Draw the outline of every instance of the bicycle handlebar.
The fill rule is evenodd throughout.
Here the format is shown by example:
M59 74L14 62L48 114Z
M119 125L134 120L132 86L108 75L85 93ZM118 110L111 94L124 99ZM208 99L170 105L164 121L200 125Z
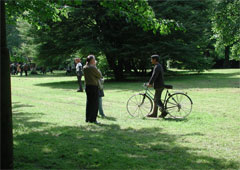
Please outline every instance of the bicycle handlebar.
M164 88L167 89L173 89L173 86L171 85L164 85ZM148 83L144 83L143 86L144 88L148 89L149 87L148 88Z

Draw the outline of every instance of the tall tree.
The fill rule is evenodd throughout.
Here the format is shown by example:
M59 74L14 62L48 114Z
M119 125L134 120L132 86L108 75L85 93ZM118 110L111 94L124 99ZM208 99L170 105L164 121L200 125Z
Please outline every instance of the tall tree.
M10 53L10 60L13 62L25 62L29 61L30 56L32 59L35 55L36 57L36 51L37 45L35 44L33 44L33 39L32 35L29 35L31 27L31 25L27 22L24 20L20 19L15 23L17 24L7 24L7 45L9 49Z
M240 49L240 9L239 11L240 5L240 0L219 0L221 1L216 1L216 4L214 10L212 19L213 25L213 30L215 34L214 39L215 37L217 41L217 45L223 45L224 47L224 54L225 58L224 67L228 68L230 66L229 63L231 50L234 55L236 56L233 58L238 58L239 61Z
M5 5L3 0L1 0L1 96L4 96L4 101L2 97L1 100L1 169L12 169L13 167L13 147L12 126L12 118L11 99L11 95L10 74L10 67L9 51L7 47L6 36L5 12Z
M175 65L181 68L190 69L200 71L209 68L212 64L212 58L210 58L208 51L213 51L213 43L210 39L212 35L211 29L210 14L210 9L211 5L210 1L206 0L202 1L178 1L164 0L159 2L157 1L152 1L150 2L156 14L156 17L169 19L170 20L174 19L177 23L181 23L186 30L182 31L171 29L171 34L167 35L160 35L155 41L155 50L163 57L171 61Z

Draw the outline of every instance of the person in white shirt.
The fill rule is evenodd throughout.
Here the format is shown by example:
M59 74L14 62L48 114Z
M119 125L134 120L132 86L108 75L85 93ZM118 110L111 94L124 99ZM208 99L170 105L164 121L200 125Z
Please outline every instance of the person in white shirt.
M83 68L81 63L81 59L80 58L76 58L75 60L76 66L76 72L79 86L79 90L78 88L77 92L83 92L82 82L81 79L83 75L83 70L82 72Z

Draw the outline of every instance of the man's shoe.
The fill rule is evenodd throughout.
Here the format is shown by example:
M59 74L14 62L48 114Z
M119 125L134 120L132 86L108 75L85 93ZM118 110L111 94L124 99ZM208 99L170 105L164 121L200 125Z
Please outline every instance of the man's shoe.
M156 118L157 116L157 114L151 114L146 116L149 117Z
M83 92L83 90L79 90L81 89L77 90L77 92Z
M161 115L158 117L162 118L165 118L169 113L167 111L163 111Z

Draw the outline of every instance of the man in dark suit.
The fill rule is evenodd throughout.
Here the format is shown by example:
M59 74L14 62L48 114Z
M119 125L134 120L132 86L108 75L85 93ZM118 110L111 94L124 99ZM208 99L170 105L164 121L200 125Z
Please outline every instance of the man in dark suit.
M159 55L152 55L151 58L151 63L155 65L153 71L153 72L148 84L148 87L152 87L153 86L155 90L154 101L154 106L152 114L148 115L148 117L157 117L158 111L158 105L161 109L162 114L159 116L163 118L167 115L167 113L164 109L163 104L161 100L161 96L164 89L164 84L163 69L160 63L159 62Z

